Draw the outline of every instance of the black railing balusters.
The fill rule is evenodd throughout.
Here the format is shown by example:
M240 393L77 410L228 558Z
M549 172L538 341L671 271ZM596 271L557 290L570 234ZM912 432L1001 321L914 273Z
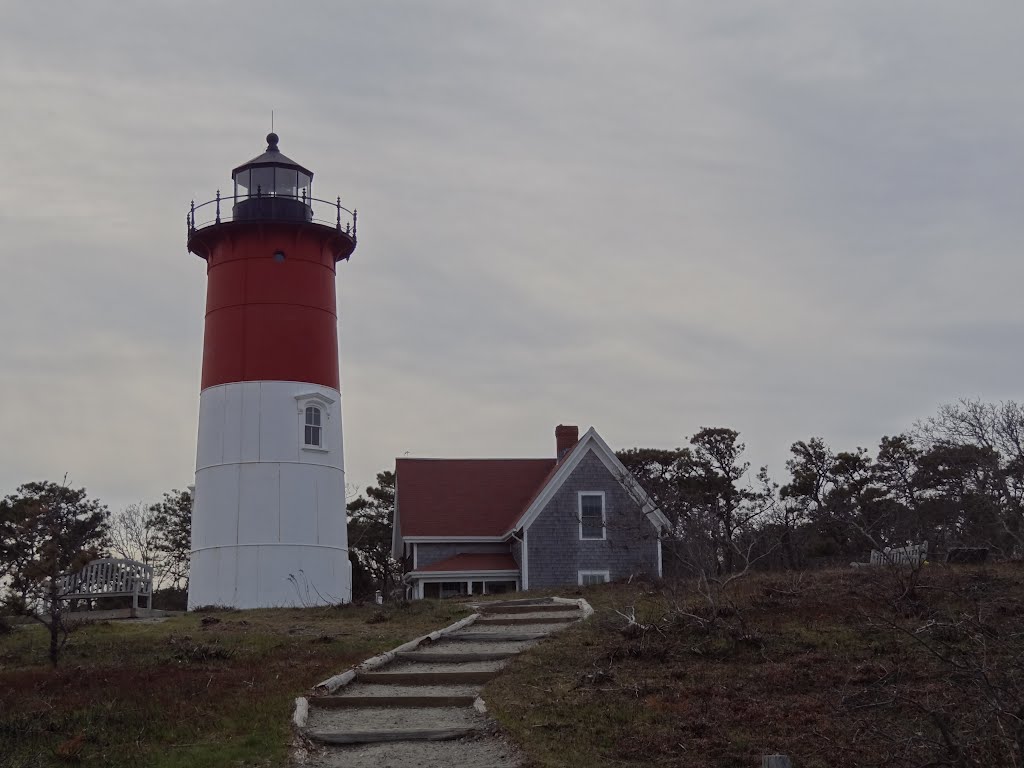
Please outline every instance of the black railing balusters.
M295 201L299 200L310 209L306 220L327 227L331 226L322 207L332 204L335 208L335 228L338 233L343 233L354 238L357 232L357 224L358 214L356 210L349 210L342 205L340 195L333 200L315 198L304 188L300 193L293 195L279 195ZM186 224L189 235L193 235L198 229L235 221L234 210L222 211L222 202L226 199L218 188L213 199L198 204L191 199L186 216ZM263 212L262 217L273 220L279 215L289 218L278 209L278 205L275 201L276 195L271 193L267 195L270 203ZM247 199L263 198L262 185L258 185L253 195L240 194L232 196L235 206ZM197 211L208 206L214 206L214 216L212 220L204 217L202 225L197 220ZM346 224L342 226L342 212L346 213Z

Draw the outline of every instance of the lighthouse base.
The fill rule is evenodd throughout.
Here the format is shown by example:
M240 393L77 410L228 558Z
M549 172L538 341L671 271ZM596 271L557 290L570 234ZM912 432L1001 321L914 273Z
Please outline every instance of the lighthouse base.
M303 607L338 604L351 601L351 567L346 550L334 547L279 544L213 547L193 552L191 559L188 610L209 606L223 606L236 608Z
M351 601L351 570L348 559L341 420L341 398L339 390L310 383L267 381L231 383L207 388L201 393L197 461L192 517L192 543L188 609L211 605L239 608L325 605ZM315 430L306 427L307 412L315 413Z

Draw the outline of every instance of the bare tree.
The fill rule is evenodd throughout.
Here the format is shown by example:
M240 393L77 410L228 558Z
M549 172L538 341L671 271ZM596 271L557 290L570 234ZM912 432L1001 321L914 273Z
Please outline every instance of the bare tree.
M1018 557L1024 554L1024 405L1013 401L987 403L977 400L962 399L956 403L942 406L937 415L915 423L915 436L927 450L946 449L975 449L979 457L992 457L990 470L984 479L988 482L997 506L997 524L1003 535L1003 541L992 542L1009 555Z
M159 561L157 548L158 536L153 524L153 519L149 507L141 502L128 505L110 516L107 544L110 550L119 557L140 562L149 565L154 565Z

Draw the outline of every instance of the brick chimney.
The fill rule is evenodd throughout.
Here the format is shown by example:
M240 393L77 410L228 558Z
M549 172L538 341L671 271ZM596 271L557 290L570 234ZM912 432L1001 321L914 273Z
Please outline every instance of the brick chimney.
M556 458L560 460L574 447L579 440L579 431L578 426L559 425L555 428L556 446Z

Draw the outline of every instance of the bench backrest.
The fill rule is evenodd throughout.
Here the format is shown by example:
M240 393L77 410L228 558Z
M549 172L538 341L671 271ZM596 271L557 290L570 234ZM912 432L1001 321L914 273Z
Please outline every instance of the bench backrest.
M887 548L882 551L872 550L870 561L872 565L907 565L916 566L921 564L928 557L928 542L926 541L921 544L897 548Z
M153 571L152 566L132 560L107 558L92 561L78 572L60 577L59 588L61 594L70 595L131 595L135 593L142 595L150 594L152 589Z

